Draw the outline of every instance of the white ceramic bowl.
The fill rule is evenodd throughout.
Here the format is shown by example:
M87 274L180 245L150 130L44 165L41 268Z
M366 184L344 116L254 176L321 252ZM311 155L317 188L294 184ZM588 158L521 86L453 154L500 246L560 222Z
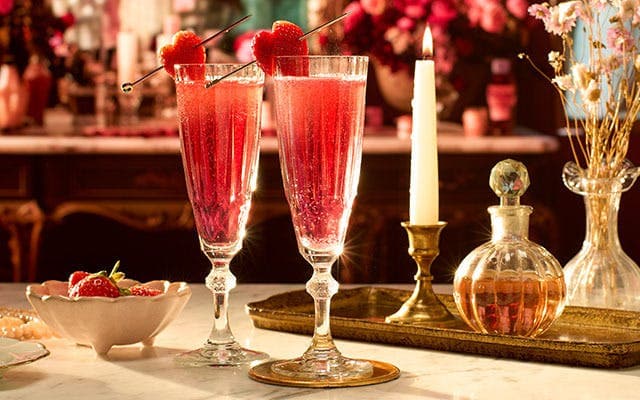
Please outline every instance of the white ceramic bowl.
M165 292L157 296L124 296L116 298L96 297L87 297L71 298L67 296L68 281L47 281L41 284L28 286L26 292L27 298L45 323L61 336L74 340L77 344L90 345L99 354L106 354L113 345L125 345L141 342L146 346L152 346L156 335L166 327L182 310L191 296L191 290L185 282L152 281L144 284ZM122 287L129 287L140 282L124 279L117 284Z

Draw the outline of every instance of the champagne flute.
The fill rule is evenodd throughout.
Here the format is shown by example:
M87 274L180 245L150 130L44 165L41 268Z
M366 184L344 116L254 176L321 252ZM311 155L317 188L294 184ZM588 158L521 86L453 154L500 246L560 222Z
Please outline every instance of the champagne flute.
M341 382L372 376L373 368L371 361L345 358L336 347L331 336L329 319L331 298L338 290L338 283L331 274L331 267L342 252L351 209L357 190L361 160L368 58L360 56L289 56L277 58L274 84L280 163L286 197L288 201L300 253L313 267L313 275L306 285L307 292L313 297L315 305L315 325L312 343L306 352L299 358L274 362L270 369L275 374L305 381Z
M242 348L232 335L228 320L228 298L230 290L236 286L236 280L229 268L229 263L242 246L258 166L259 148L259 125L264 79L264 73L256 66L249 67L221 81L207 90L206 84L236 69L240 65L232 64L187 64L175 66L175 77L181 151L189 198L192 206L201 248L213 266L206 280L206 286L213 292L214 320L212 331L203 347L177 356L177 361L186 365L196 366L217 365L240 365L267 358L267 354Z

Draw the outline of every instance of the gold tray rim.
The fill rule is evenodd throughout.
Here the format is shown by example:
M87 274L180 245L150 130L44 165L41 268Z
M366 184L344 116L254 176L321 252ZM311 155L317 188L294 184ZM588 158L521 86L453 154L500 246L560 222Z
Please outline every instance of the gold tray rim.
M331 320L332 335L338 338L472 354L531 361L610 369L626 368L640 364L640 312L567 306L561 316L553 325L569 324L577 327L605 329L610 328L627 330L634 333L634 340L614 341L562 340L544 335L536 338L488 334L458 328L434 327L406 324L398 324L332 315ZM307 334L313 331L313 313L294 311L284 307L273 308L273 303L285 301L293 308L312 304L312 300L303 289L276 294L263 300L247 303L246 309L255 327L264 329ZM407 298L412 291L383 287L364 286L340 290L332 303L332 307L350 299L368 297L377 292L400 299ZM438 293L438 296L454 315L459 319L452 295ZM600 321L599 325L594 324L594 320Z

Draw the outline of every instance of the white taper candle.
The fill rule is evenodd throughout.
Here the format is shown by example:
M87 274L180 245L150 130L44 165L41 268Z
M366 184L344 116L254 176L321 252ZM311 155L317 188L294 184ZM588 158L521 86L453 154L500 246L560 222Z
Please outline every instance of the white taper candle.
M429 27L426 27L423 48L425 59L416 61L415 69L414 90L412 105L413 113L410 188L410 223L414 225L432 225L437 223L439 219L439 193L438 170L437 128L434 60L431 59L433 45Z

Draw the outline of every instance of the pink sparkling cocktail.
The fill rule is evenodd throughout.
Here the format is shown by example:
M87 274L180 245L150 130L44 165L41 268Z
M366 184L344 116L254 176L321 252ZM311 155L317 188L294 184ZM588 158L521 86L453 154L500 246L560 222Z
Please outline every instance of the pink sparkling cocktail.
M206 285L214 295L214 325L209 337L203 347L180 355L176 358L180 363L191 366L219 366L244 364L267 358L267 354L242 348L234 338L229 327L227 312L229 291L235 287L237 281L229 268L229 263L241 247L251 202L251 196L257 172L260 129L259 125L264 79L262 71L255 66L241 70L209 87L209 83L237 69L240 65L228 64L190 64L175 66L178 115L182 157L188 191L202 250L212 263L212 269L206 279Z
M315 252L329 251L337 255L341 253L352 204L356 195L360 168L366 79L362 76L351 77L337 76L303 77L276 77L275 84L281 162L285 190L300 246Z
M209 89L204 87L204 82L178 82L176 86L182 153L188 192L200 238L205 246L240 246L251 200L251 183L257 168L260 112L262 96L262 84L256 82L226 79Z
M370 361L347 358L338 351L331 337L329 319L331 298L338 290L339 283L331 276L331 266L342 252L351 209L356 195L361 161L365 103L365 92L368 58L355 56L296 56L277 58L274 85L279 149L284 188L289 205L300 252L314 269L313 277L306 284L307 291L314 299L315 319L314 336L311 345L301 357L290 360L274 361L270 371L277 376L282 376L309 383L322 382L327 385L342 385L345 381L358 382L371 376L374 370Z

